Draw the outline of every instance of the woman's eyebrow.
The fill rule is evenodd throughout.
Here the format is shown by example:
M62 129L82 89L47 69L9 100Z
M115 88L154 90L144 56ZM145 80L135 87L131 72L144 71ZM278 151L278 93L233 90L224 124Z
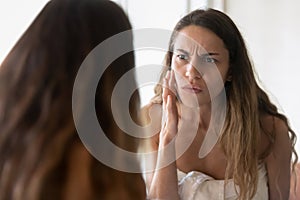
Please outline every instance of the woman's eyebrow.
M174 51L176 52L180 52L186 55L190 55L191 54L187 51L183 49L179 48Z
M206 52L197 56L201 57L214 56L218 56L221 55L217 52ZM181 48L176 48L174 52L179 52L184 54L190 56L190 53L187 51Z
M219 53L215 52L210 52L206 53L200 54L200 56L207 56L220 55Z

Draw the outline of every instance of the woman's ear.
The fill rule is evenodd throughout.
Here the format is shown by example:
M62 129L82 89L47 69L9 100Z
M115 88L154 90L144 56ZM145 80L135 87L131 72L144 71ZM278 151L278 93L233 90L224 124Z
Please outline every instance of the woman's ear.
M233 75L229 74L226 79L226 81L231 82L232 80L232 76Z
M227 76L226 81L231 82L232 80L232 71L230 67L227 74Z

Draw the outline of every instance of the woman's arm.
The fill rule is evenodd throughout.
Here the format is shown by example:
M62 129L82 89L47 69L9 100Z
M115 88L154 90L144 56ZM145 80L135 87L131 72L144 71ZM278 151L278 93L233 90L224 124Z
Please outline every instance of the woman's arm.
M290 185L290 180L291 152L292 154L291 147L291 141L289 137L287 125L281 120L275 117L274 122L275 140L274 145L271 152L265 161L267 168L268 175L269 191L269 200L285 200L289 199Z
M161 131L160 132L158 146L158 150L156 167L151 184L149 192L149 199L167 199L174 200L179 199L178 190L177 168L176 163L175 138L177 134L178 128L178 114L176 104L176 98L169 88L174 85L174 75L172 71L170 76L170 74L166 76L164 92L163 93L163 111Z

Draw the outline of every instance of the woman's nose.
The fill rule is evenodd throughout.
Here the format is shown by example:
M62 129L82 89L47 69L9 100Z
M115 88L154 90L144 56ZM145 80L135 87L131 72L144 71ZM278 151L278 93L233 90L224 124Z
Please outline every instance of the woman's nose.
M196 69L193 65L192 63L188 63L186 67L186 69L185 76L190 79L198 79L202 78L202 76L201 72Z

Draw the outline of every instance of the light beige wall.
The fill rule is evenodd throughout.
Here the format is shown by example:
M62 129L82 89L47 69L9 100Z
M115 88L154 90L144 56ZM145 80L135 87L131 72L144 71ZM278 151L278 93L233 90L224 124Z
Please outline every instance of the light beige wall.
M236 22L246 41L255 66L263 85L269 92L275 102L279 105L281 109L290 119L291 124L297 133L300 141L300 19L300 0L249 0L244 1L238 0L226 0L225 8L228 15ZM297 143L297 150L300 154L300 142Z

